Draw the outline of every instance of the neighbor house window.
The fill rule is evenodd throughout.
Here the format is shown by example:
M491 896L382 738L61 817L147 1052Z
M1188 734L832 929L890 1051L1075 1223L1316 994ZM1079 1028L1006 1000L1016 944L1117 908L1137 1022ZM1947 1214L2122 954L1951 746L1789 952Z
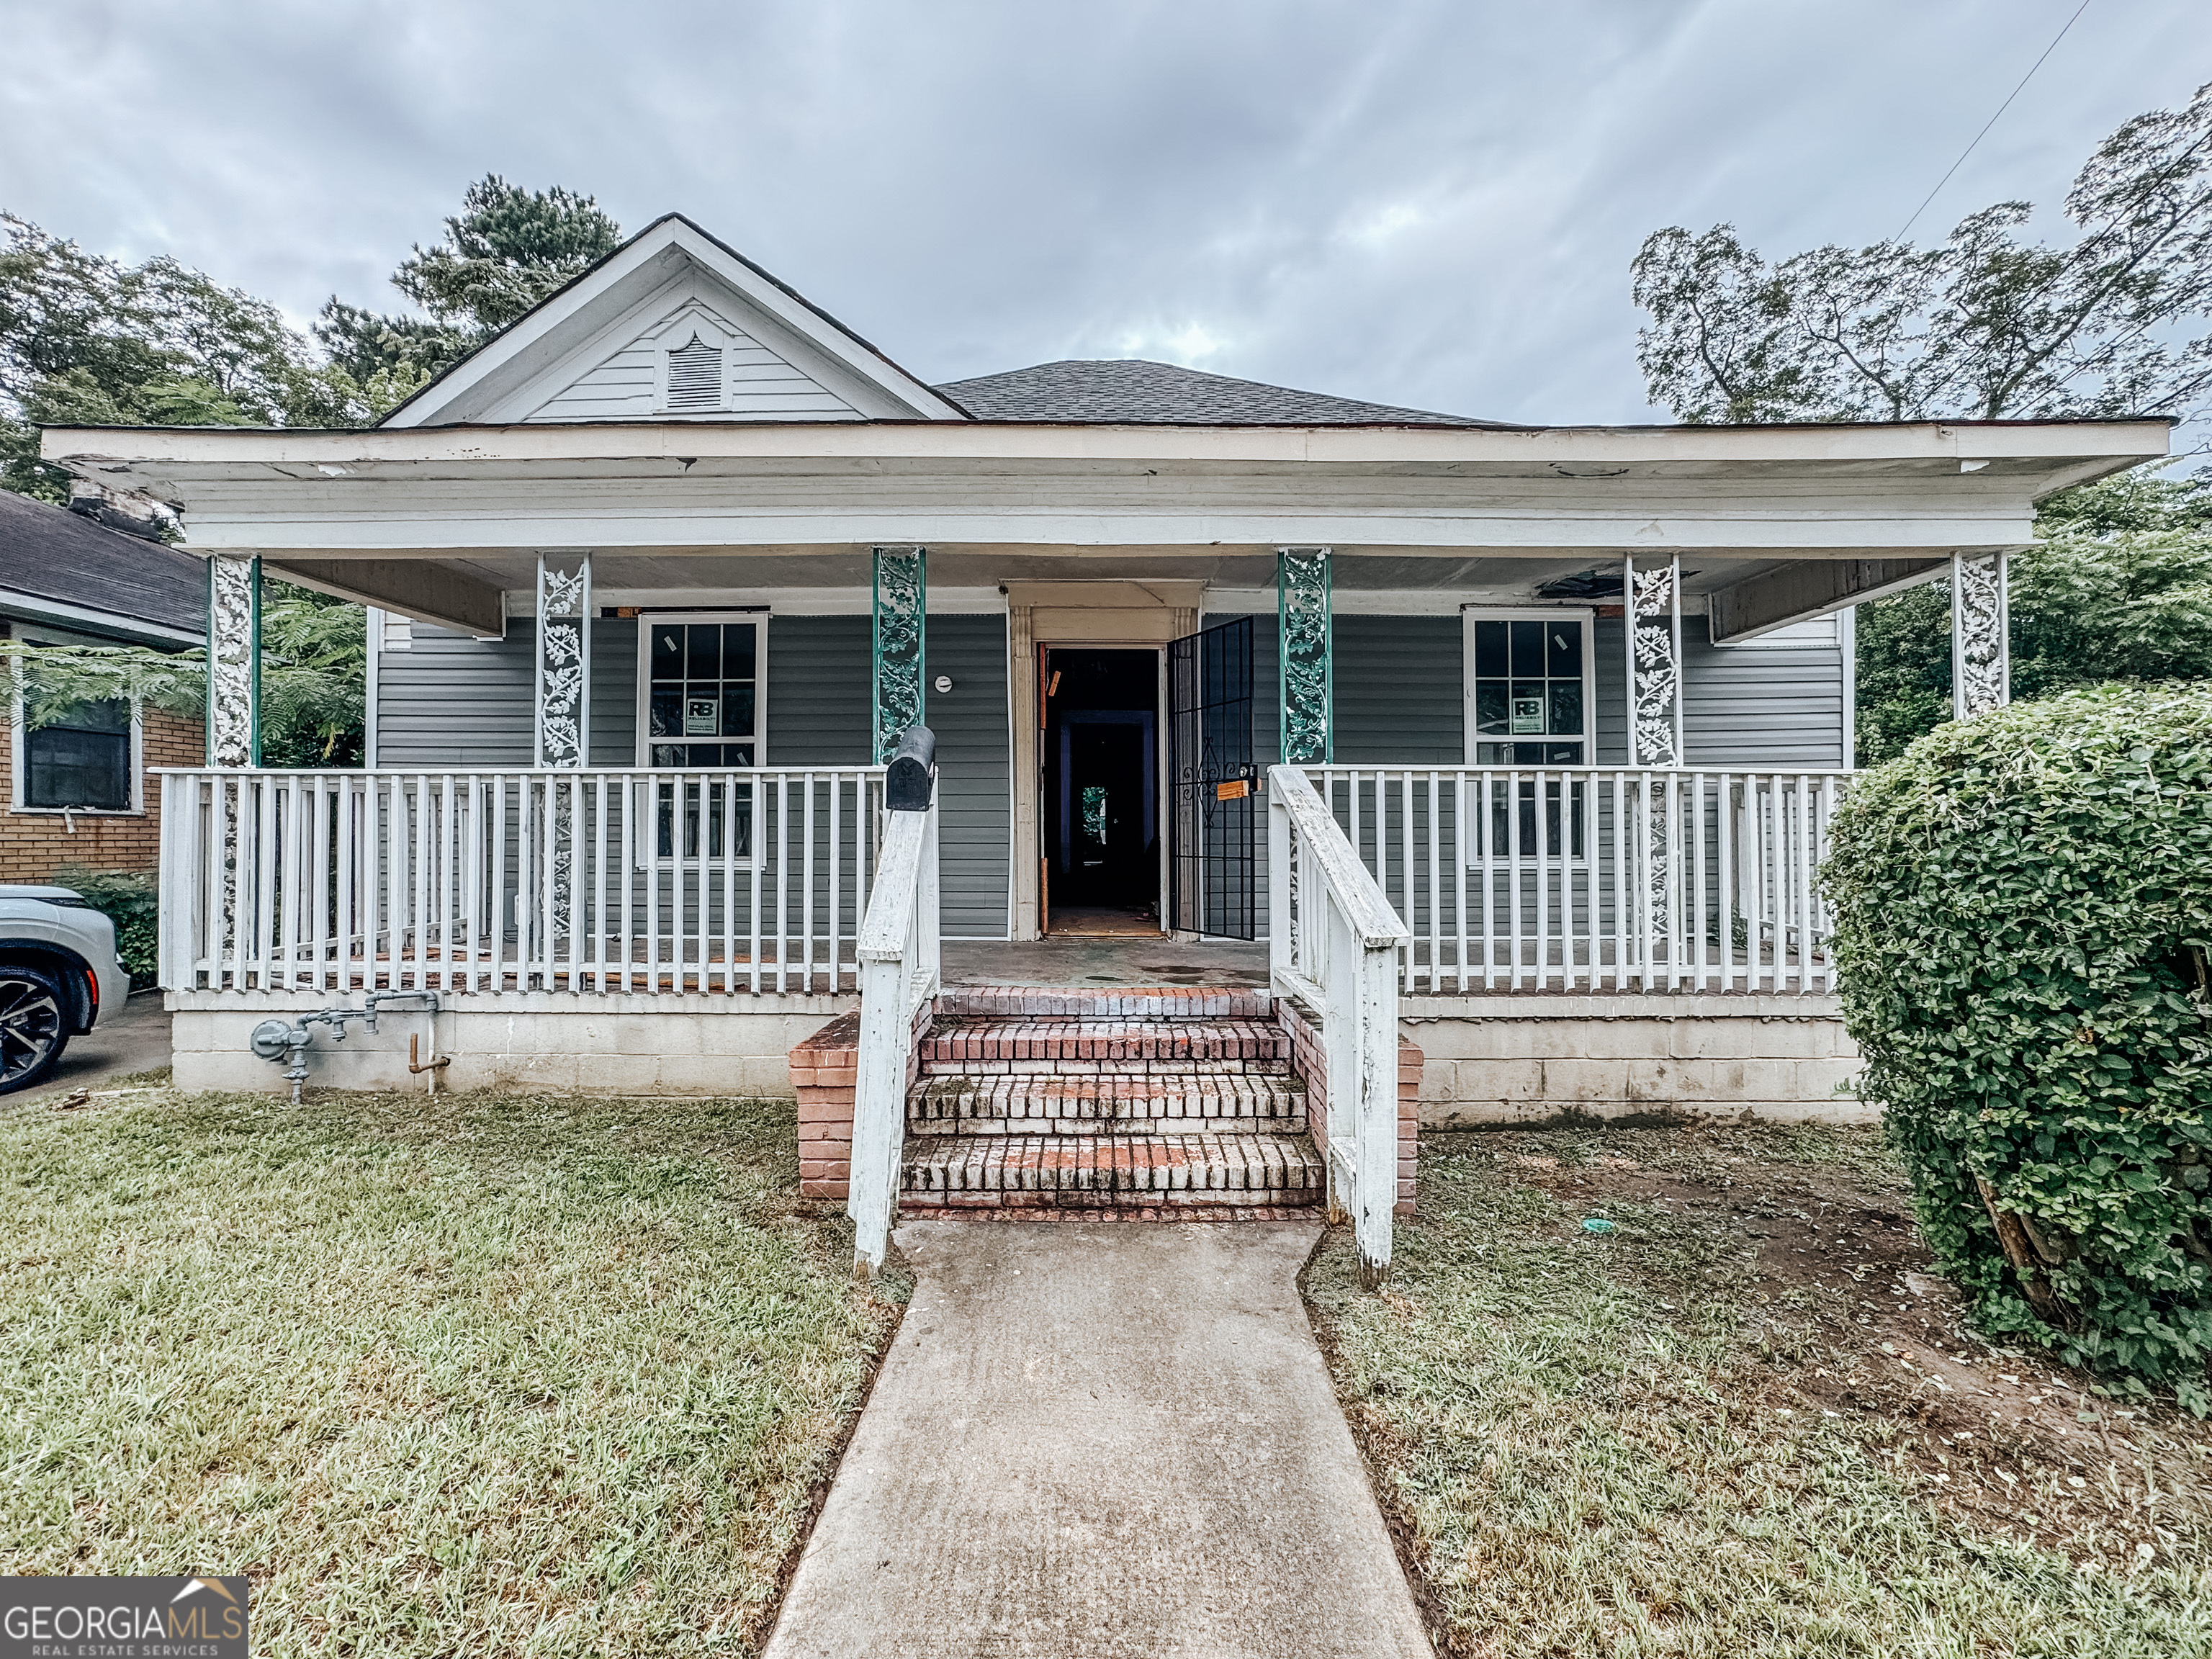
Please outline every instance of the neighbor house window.
M36 729L22 728L20 803L26 807L126 812L134 807L133 722L131 704L113 699L79 705L56 721Z
M641 764L655 769L701 770L756 767L763 757L767 617L763 614L694 613L641 617L639 750ZM681 856L723 855L725 821L735 825L737 855L749 853L751 784L685 782L681 821ZM658 850L662 856L678 856L678 786L672 781L658 785Z

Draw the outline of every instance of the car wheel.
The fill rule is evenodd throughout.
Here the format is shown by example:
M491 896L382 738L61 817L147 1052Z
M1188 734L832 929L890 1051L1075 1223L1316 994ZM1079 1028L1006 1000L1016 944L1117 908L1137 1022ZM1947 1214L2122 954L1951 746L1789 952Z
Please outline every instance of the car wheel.
M69 1041L63 988L51 975L38 969L14 964L0 964L0 1094L18 1091L42 1082L58 1064Z

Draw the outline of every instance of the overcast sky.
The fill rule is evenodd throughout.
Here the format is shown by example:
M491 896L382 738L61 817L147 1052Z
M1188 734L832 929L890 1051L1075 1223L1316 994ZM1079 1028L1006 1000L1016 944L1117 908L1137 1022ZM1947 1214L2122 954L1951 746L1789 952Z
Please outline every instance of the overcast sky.
M1651 228L1733 221L1766 253L1893 234L2071 15L2079 0L1600 0L940 3L469 3L469 0L185 3L0 0L0 206L126 260L166 252L309 318L329 294L392 307L388 271L484 172L593 193L629 230L672 209L694 216L928 380L945 380L1062 357L1133 356L1388 402L1522 422L1651 419L1636 366L1627 264ZM2094 143L2132 113L2179 104L2212 73L2212 8L2203 0L2095 0L1914 230L1928 235L1991 201L2021 196L2052 210Z

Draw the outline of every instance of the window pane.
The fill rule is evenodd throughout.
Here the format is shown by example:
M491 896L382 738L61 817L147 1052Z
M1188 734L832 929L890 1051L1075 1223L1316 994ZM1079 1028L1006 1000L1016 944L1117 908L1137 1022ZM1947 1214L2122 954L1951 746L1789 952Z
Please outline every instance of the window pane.
M1545 689L1541 681L1517 681L1512 684L1511 697L1510 731L1514 736L1540 735L1547 732Z
M683 629L679 625L660 624L653 629L651 678L658 681L681 678L683 659Z
M1509 698L1507 685L1501 681L1478 682L1476 691L1477 730L1479 733L1504 735L1509 731Z
M1517 676L1541 676L1545 672L1544 663L1546 624L1539 621L1516 621L1509 624L1511 633L1512 672Z
M1550 721L1548 731L1554 734L1580 733L1583 730L1583 687L1579 679L1552 682L1550 685Z
M125 730L119 732L52 726L27 732L26 800L28 805L121 811L130 808L130 744L125 708Z
M681 690L673 687L667 689L655 689L651 696L648 732L652 737L674 737L681 734L682 707L683 699Z
M1510 672L1508 659L1508 624L1502 621L1478 621L1475 624L1475 673L1480 678L1503 678Z
M752 679L756 677L756 623L728 624L724 628L723 673L728 678Z
M695 679L718 679L720 676L720 628L719 624L693 624L687 629L689 638L686 670L688 678Z
M1580 623L1554 623L1548 626L1547 672L1551 677L1580 678L1583 672L1583 629Z
M755 687L749 684L725 683L722 694L720 734L726 737L752 735L754 729Z
M1580 766L1583 763L1583 745L1578 743L1567 744L1553 744L1546 745L1549 764Z

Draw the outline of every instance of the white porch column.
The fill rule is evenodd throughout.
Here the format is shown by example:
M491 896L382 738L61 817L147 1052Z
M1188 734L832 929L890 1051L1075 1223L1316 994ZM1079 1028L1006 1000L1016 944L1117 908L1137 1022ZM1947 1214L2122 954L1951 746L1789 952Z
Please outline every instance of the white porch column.
M2007 555L2001 552L1982 558L1954 554L1951 577L1954 697L1954 719L1965 720L2010 702Z
M217 767L257 767L260 762L258 721L261 643L260 559L257 556L214 556L208 559L206 750L209 765Z
M1280 759L1284 763L1328 764L1334 760L1333 706L1333 588L1332 550L1327 547L1283 547L1278 549L1278 710Z
M1684 715L1680 670L1680 556L1638 572L1633 556L1624 556L1624 589L1627 629L1627 708L1631 767L1674 768L1684 763Z
M580 769L588 763L590 666L591 556L587 553L562 556L539 555L537 571L537 622L535 651L535 764L545 768Z

